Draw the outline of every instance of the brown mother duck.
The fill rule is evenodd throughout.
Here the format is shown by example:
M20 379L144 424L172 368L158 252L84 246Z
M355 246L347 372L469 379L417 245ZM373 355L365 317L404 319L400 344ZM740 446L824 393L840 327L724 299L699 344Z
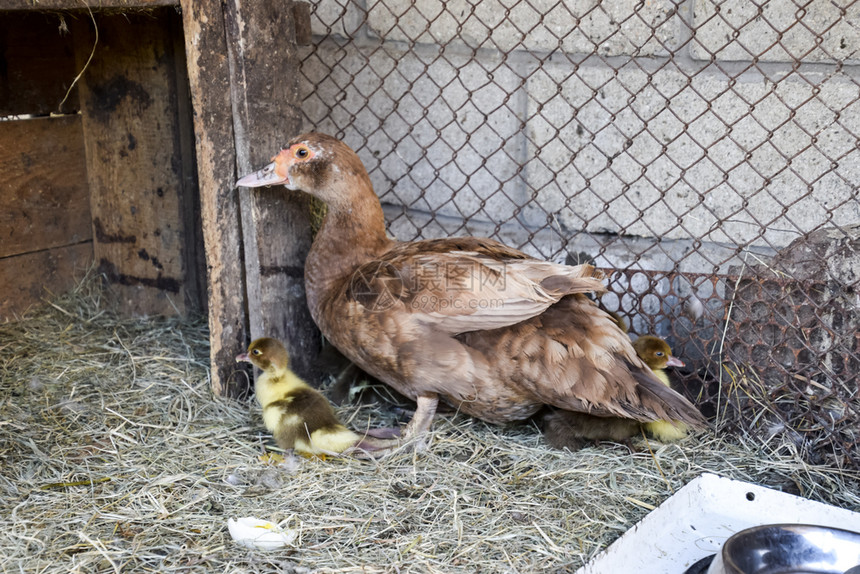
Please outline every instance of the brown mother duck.
M329 209L306 260L305 277L307 300L313 319L330 342L358 366L416 402L418 407L403 436L408 439L429 430L439 398L472 417L499 424L528 418L546 404L560 409L643 422L665 420L700 428L705 421L693 404L660 382L636 354L625 332L585 294L604 291L600 275L590 265L568 266L538 260L493 240L473 237L397 242L386 236L383 212L366 170L356 153L340 141L324 134L309 133L294 138L269 165L237 182L244 187L280 185L307 193L326 203Z

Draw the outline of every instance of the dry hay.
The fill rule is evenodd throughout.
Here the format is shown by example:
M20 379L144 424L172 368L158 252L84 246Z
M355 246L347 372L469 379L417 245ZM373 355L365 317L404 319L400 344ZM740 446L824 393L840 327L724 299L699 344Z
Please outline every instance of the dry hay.
M807 377L767 376L746 365L735 363L720 364L724 375L718 386L715 380L709 386L717 389L707 408L715 413L719 428L731 432L757 436L762 441L778 444L784 449L790 443L792 451L800 454L801 459L812 465L824 464L848 470L856 474L860 471L860 396L857 392L857 381L830 381L829 388Z
M0 451L3 457L0 563L4 572L472 572L572 572L683 485L705 471L788 490L859 511L856 474L804 464L791 446L702 434L672 446L635 440L633 454L624 445L604 444L573 453L549 450L533 426L493 427L463 416L444 416L435 425L428 452L400 452L381 460L287 458L282 465L267 464L260 457L271 443L262 426L258 407L211 396L207 374L207 331L203 320L154 319L120 320L101 309L100 291L86 284L18 323L0 326ZM228 537L226 519L253 515L299 530L296 548L268 553L240 548ZM384 412L354 405L340 411L355 427L379 423Z
M835 241L832 230L822 229L797 240L769 262L755 258L758 263L742 266L733 281L726 284L727 309L717 355L724 358L720 364L711 364L699 405L715 414L721 428L759 436L768 441L779 434L782 441L792 442L808 463L829 465L860 472L860 397L858 393L858 372L860 368L860 316L857 312L854 278L847 270L858 263L857 250L847 236Z

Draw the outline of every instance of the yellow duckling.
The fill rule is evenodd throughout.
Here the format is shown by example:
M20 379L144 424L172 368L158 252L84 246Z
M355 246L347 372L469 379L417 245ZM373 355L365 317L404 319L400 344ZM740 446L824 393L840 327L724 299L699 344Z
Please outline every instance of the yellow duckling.
M671 386L668 375L665 370L666 366L683 367L684 363L672 355L671 348L666 341L654 336L646 335L638 338L633 344L638 357L644 361L659 380L669 387ZM681 422L656 421L642 424L645 431L660 441L668 442L682 439L687 435L688 429L687 425Z
M366 442L364 437L346 428L338 419L329 401L318 391L310 386L288 368L289 358L286 348L278 341L271 338L258 338L251 343L247 352L236 356L236 362L249 362L264 371L255 381L255 394L263 410L263 418L266 428L271 431L278 445L285 450L291 449L309 455L341 453L355 447L367 450L377 450L386 446Z

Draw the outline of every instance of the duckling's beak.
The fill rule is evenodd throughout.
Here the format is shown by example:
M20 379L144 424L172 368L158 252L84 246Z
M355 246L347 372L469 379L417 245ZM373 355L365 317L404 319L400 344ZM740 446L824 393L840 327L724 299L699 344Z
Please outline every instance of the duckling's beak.
M685 365L686 364L676 357L669 355L666 365L667 366L680 367L684 367Z
M278 172L283 172L286 170L278 170L279 164L274 160L272 163L253 173L245 176L238 180L236 184L237 187L258 187L289 183L289 176Z
M241 353L235 357L235 361L238 362L250 362L250 359L247 353Z

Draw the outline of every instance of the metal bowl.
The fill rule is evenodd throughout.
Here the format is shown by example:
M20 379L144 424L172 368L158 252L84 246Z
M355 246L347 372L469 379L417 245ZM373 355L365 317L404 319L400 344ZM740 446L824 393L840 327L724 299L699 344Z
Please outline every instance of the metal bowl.
M860 571L860 533L838 529L812 525L778 524L754 527L738 532L728 539L707 570L707 574L846 574Z

